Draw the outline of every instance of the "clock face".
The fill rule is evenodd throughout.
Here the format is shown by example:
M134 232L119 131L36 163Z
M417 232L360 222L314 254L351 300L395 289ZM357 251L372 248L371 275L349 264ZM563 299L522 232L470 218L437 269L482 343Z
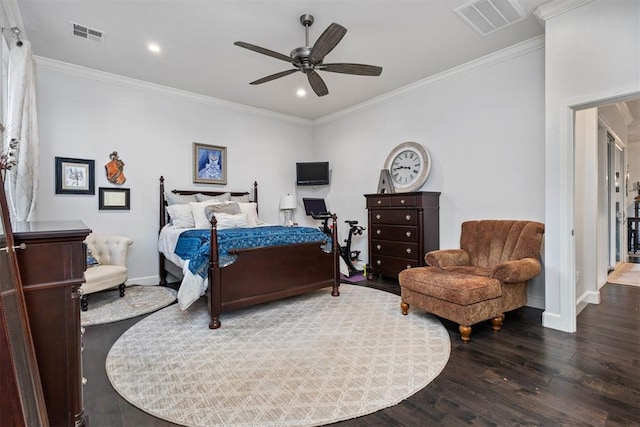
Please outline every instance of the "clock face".
M431 163L428 151L422 145L412 142L406 142L394 148L387 158L385 166L390 172L392 182L396 191L401 192L408 192L413 191L421 187L426 180L429 172Z

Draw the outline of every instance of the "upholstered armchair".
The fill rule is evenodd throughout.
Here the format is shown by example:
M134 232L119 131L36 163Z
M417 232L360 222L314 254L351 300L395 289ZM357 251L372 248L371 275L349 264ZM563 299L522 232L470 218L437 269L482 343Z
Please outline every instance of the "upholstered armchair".
M93 293L115 287L119 287L120 297L125 296L125 283L128 277L127 260L128 247L134 242L129 238L112 234L104 234L92 233L87 236L84 242L87 246L89 256L85 276L85 282L80 288L82 293L81 302L81 309L86 312L88 308L87 295Z
M472 324L491 318L494 330L500 330L505 313L527 304L527 282L538 274L541 269L539 258L544 229L544 224L533 221L497 220L464 221L461 232L460 249L433 250L424 256L428 266L405 270L399 276L402 298L402 310L405 315L411 303L434 314L459 323L462 339L468 342Z

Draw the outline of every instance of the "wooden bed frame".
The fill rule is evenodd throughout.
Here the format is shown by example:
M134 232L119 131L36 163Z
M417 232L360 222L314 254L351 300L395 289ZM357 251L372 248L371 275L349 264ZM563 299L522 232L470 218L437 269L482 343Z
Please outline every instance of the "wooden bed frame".
M223 312L305 293L332 285L332 296L339 296L340 273L339 268L339 246L337 236L337 217L333 215L332 250L329 254L324 252L318 243L306 243L269 247L263 247L238 250L233 252L237 257L236 261L225 267L220 267L218 260L216 221L212 218L210 261L208 272L208 302L210 317L209 328L216 329L220 327L220 316ZM179 278L183 276L181 268L165 258L163 254L159 252L159 269L160 285L167 285L167 273ZM165 197L164 178L160 176L160 231L169 220ZM186 195L201 194L214 196L229 192L233 196L248 196L250 192L206 191L199 190L171 190L175 194ZM258 202L257 182L254 182L254 202Z

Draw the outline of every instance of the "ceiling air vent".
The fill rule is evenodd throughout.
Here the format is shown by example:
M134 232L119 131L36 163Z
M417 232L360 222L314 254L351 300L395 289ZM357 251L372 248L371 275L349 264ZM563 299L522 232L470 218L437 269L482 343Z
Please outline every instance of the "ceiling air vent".
M79 37L95 41L102 42L104 37L104 32L101 30L94 29L83 25L71 22L73 35Z
M515 0L473 0L455 9L454 12L481 35L487 35L493 32L522 20L525 18L524 13Z

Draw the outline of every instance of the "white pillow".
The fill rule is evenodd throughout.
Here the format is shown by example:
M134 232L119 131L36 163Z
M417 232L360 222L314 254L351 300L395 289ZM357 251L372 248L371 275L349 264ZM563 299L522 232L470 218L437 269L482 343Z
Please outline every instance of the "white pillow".
M247 214L242 213L238 214L214 213L217 223L217 229L241 228L245 228L249 227L247 218Z
M230 196L230 201L234 202L245 203L249 203L250 201L248 193L247 195L237 196Z
M168 205L181 204L187 204L191 202L196 202L198 201L195 195L182 195L169 192L165 192L165 198Z
M195 225L193 216L190 204L175 204L173 205L167 206L167 210L171 219L171 223L174 227L179 228L193 228Z
M255 227L265 223L258 218L257 209L257 203L252 202L250 203L238 203L239 206L242 213L247 214L247 216L249 227Z
M222 203L216 200L206 200L208 201L198 202L194 203L194 202L189 203L193 218L195 228L210 228L211 226L210 222L207 219L204 208L207 206Z
M230 201L231 197L231 194L227 192L219 195L213 196L203 194L199 193L195 195L196 198L198 202L201 202L211 200L215 200L221 202Z

